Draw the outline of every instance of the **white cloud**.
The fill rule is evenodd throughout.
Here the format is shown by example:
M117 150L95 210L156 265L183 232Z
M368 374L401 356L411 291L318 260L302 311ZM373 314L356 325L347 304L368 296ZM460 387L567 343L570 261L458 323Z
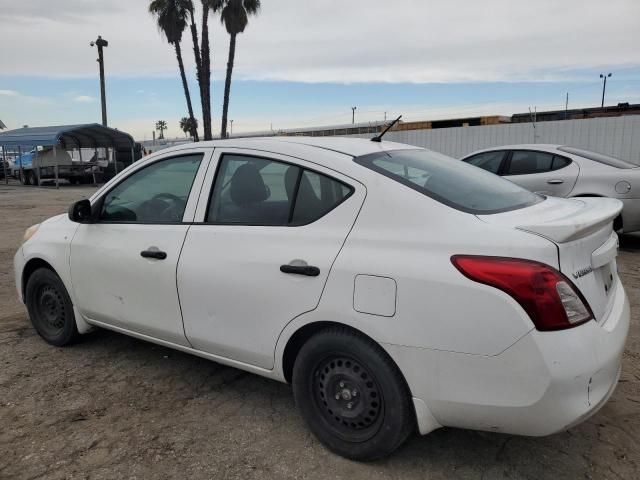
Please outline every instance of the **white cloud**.
M421 82L545 80L562 77L564 71L604 66L640 65L640 29L636 27L640 9L639 0L540 0L533 2L506 0L397 0L393 2L364 0L325 0L320 2L264 1L261 15L251 19L246 32L238 37L235 78L313 82ZM147 11L148 1L113 0L107 3L97 0L31 0L27 2L0 0L0 45L10 45L20 37L20 54L9 48L0 51L3 74L58 76L94 76L98 72L94 61L97 51L87 46L99 33L110 42L104 56L108 75L177 75L174 52L162 38ZM228 37L216 18L209 21L213 34L215 77L224 76ZM183 37L183 55L188 68L193 71L190 35ZM25 23L39 35L24 35Z
M14 90L0 89L0 96L17 97L19 94L20 93Z
M76 102L83 103L90 103L94 102L95 98L90 96L84 95L75 96L73 100Z

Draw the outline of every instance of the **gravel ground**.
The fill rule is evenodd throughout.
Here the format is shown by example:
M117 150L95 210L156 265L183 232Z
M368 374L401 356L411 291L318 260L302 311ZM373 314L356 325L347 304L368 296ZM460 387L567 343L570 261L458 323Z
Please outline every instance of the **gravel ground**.
M39 478L211 478L410 479L492 478L529 479L640 478L640 236L623 236L619 265L623 281L631 300L633 317L620 383L610 402L589 421L564 433L544 438L530 438L443 428L425 437L415 436L391 458L363 465L330 454L311 436L294 407L290 387L208 361L106 331L95 332L73 347L60 349L49 346L37 337L15 292L11 259L26 227L65 210L72 201L91 194L91 189L65 186L62 190L0 185L0 478L34 479Z

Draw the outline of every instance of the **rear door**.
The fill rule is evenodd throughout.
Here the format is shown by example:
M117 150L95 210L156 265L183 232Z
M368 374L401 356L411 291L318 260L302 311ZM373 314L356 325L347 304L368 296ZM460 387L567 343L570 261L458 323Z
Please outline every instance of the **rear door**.
M195 349L265 368L273 368L273 353L278 336L287 323L301 314L316 308L332 265L354 223L365 197L365 187L358 182L339 173L300 159L274 154L242 149L216 149L210 169L196 215L197 222L188 230L178 267L178 286L186 336Z
M502 171L503 177L531 191L551 196L568 197L578 177L579 167L568 158L548 152L529 150L512 150Z

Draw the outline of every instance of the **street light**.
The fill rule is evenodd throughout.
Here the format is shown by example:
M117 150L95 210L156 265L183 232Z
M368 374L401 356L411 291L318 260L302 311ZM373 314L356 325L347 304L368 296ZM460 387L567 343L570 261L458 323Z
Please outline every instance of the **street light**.
M354 106L352 108L351 106L352 112L352 124L356 123L355 122L355 111L357 108L358 107Z
M603 80L603 86L602 97L601 108L605 107L604 106L605 95L607 78L608 78L612 76L612 73L607 73L609 74L600 74L600 78L604 79Z
M100 81L101 95L102 117L102 122L103 126L107 126L106 102L105 85L104 69L103 48L108 46L108 41L104 40L101 36L98 36L97 40L90 42L90 47L97 46L98 50L98 57L97 61L99 64Z

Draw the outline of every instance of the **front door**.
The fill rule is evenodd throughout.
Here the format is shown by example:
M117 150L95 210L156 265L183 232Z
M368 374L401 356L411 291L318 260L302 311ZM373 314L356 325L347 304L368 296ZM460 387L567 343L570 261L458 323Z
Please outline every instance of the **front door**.
M205 181L205 185L213 183L207 209L197 214L204 221L195 224L189 229L178 267L178 284L186 335L195 349L265 368L272 368L274 363L274 348L279 335L286 324L300 314L316 308L332 265L354 223L365 196L364 186L353 180L314 164L274 154L255 153L249 150L223 151L216 149L214 156L218 164L215 181Z
M83 316L91 320L182 345L188 345L184 334L176 284L176 270L181 248L194 213L200 187L210 152L200 151L180 155L166 156L136 169L95 202L100 214L97 223L80 225L71 243L70 262L72 282L77 306Z

